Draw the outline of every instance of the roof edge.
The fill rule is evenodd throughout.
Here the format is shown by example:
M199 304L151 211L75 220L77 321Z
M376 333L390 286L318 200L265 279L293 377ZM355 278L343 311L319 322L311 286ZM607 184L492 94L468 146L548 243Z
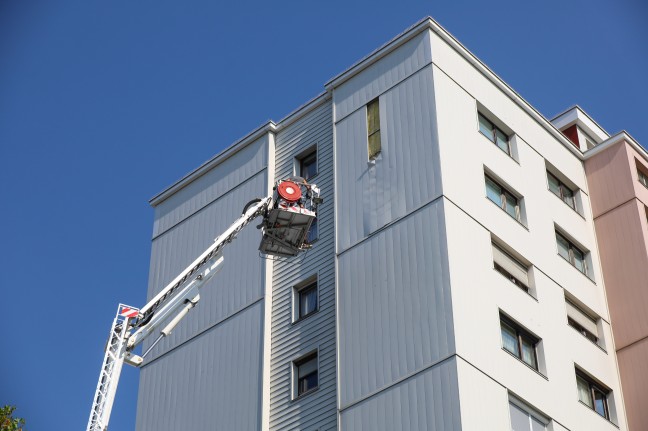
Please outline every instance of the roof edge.
M169 197L177 192L221 163L264 135L270 132L274 133L278 127L273 121L269 120L267 122L258 127L223 150L181 178L165 189L149 199L149 204L154 207L158 205Z
M585 160L586 160L608 149L621 142L626 142L635 150L648 162L648 153L626 130L622 130L601 143L590 149L585 152L584 155Z
M429 15L408 28L404 31L391 39L389 41L362 58L344 71L335 76L324 84L326 91L330 92L335 88L347 81L401 46L406 43L426 29L430 29L435 22Z
M573 145L563 133L559 130L555 126L484 63L438 23L432 17L428 16L418 22L355 64L345 71L328 81L325 85L327 91L331 91L407 42L422 32L429 29L435 33L463 57L483 75L550 133L580 160L583 160L583 153Z

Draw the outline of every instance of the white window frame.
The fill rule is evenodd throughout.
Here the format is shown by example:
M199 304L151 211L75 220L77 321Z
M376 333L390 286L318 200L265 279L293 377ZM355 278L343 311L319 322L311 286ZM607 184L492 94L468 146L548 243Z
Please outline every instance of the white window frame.
M317 391L321 385L319 372L320 370L320 355L319 348L315 348L300 356L291 361L292 387L292 399L295 400L305 397ZM302 364L310 360L313 355L316 362L316 368L317 382L316 386L301 393L299 393L299 382L300 378L299 373L299 368Z

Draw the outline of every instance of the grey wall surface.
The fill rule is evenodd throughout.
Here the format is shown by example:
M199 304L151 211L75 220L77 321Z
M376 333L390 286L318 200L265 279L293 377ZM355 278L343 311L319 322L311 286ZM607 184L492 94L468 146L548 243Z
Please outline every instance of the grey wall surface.
M258 431L260 427L261 396L260 385L262 365L263 323L263 299L234 316L142 368L140 376L140 393L136 426L136 430L176 431L180 430L209 431Z
M173 335L162 340L150 354L153 358L178 345L193 336L264 296L263 267L265 261L258 256L258 247L261 236L253 224L241 232L235 241L228 245L224 251L225 262L220 272L201 289L201 301L174 331ZM229 226L240 214L244 205L254 197L263 196L265 184L265 170L215 201L154 240L152 248L148 298L152 297L213 242L215 238ZM145 349L152 341L146 340Z
M137 422L137 431L190 429L195 430L258 430L261 425L261 400L262 388L265 260L258 257L260 233L250 225L224 251L225 262L221 271L201 289L201 301L178 326L170 336L162 340L146 358L140 377ZM239 217L244 205L252 199L267 195L267 137L262 137L156 206L156 232L152 246L148 298L152 298L159 291L211 244L217 236ZM144 350L153 341L146 340Z
M333 430L337 428L336 387L335 318L335 299L333 199L333 171L332 108L330 100L326 102L278 133L276 137L276 180L292 176L296 157L313 146L317 147L318 174L310 181L317 184L321 189L324 200L318 211L318 239L306 255L288 260L277 260L274 265L273 280L270 389L270 430ZM319 349L319 389L315 392L297 400L292 399L291 363L296 359L313 349ZM293 287L313 275L318 275L319 311L296 323L292 322L293 296Z
M339 256L338 264L339 385L341 409L432 365L455 352L443 201L439 199L372 236Z
M337 253L343 251L371 233L439 196L442 192L439 167L439 154L431 66L426 66L380 96L380 118L382 149L374 164L368 163L366 109L361 107L336 125L336 207L338 224Z
M155 216L153 234L154 238L189 216L217 199L250 177L255 175L267 166L267 137L263 137L247 146L205 174L171 196L155 208Z
M461 426L456 357L453 357L395 385L367 400L354 405L341 412L340 425L340 431L443 431L462 430Z
M431 46L428 32L423 32L410 40L391 53L335 89L334 93L335 115L335 121L337 122L364 105L399 82L405 79L431 62Z

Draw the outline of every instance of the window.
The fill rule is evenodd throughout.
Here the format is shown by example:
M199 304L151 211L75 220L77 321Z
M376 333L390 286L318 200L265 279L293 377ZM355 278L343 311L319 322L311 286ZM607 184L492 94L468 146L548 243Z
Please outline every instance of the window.
M318 151L314 150L299 159L299 176L303 177L306 181L310 179L317 175L317 152Z
M298 301L298 311L297 315L298 319L303 318L317 311L318 309L318 294L317 281L316 281L302 288L297 291Z
M638 178L639 182L645 186L647 189L648 187L648 175L646 174L638 168L637 170Z
M295 389L294 393L298 397L312 391L318 387L318 356L316 351L294 362L293 367L295 379Z
M503 348L510 353L534 369L538 371L538 365L536 349L539 339L526 331L510 319L503 315L500 315L501 331Z
M581 272L587 276L588 271L586 259L586 253L581 250L559 233L556 231L556 237L558 252L558 254L570 263Z
M573 191L559 180L555 176L548 172L547 171L548 183L548 187L550 191L558 197L565 203L573 209L576 210L576 204L574 195L574 191Z
M367 117L368 139L368 150L369 160L375 159L381 151L380 121L379 99L377 98L367 104Z
M529 282L528 267L513 257L493 242L493 251L494 269L497 271L518 287L528 293L530 284Z
M511 422L511 427L512 431L542 431L547 429L548 420L543 418L534 412L530 412L528 408L523 407L522 403L509 401L510 416Z
M579 401L586 405L608 420L610 419L610 414L607 399L610 391L597 383L580 371L576 370L576 377Z
M486 174L485 178L486 188L486 194L487 198L504 210L507 213L516 220L520 221L520 212L518 198L501 186Z
M317 218L314 218L312 222L307 234L306 241L308 244L312 244L314 242L318 239L318 229Z
M503 151L510 156L511 152L509 140L508 136L480 113L478 114L479 124L479 131L485 136L499 148Z
M595 320L570 301L566 300L568 324L588 339L593 342L598 344L599 341L597 324Z

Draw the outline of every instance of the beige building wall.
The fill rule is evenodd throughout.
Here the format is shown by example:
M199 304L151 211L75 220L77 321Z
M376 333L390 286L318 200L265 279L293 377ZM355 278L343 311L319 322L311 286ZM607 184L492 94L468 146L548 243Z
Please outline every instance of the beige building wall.
M629 429L634 430L648 430L648 410L645 406L645 401L648 396L648 224L646 208L648 204L648 189L639 180L638 169L648 174L648 161L627 142L621 141L587 158L585 165L601 261L623 390Z

